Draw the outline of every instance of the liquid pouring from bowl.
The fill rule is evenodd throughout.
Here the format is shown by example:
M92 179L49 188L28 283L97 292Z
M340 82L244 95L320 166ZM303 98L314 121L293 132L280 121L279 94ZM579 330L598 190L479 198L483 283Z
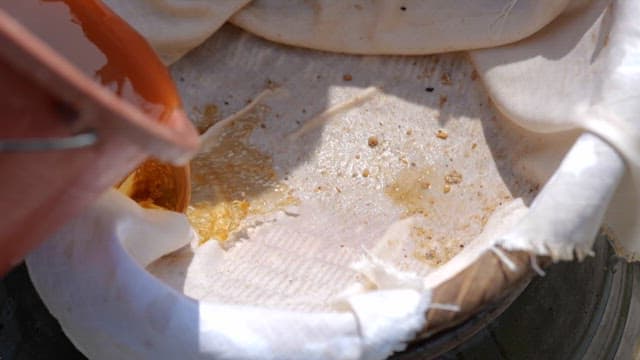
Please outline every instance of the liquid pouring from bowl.
M19 262L26 253L108 188L120 181L150 155L182 167L198 148L197 133L182 111L179 96L166 68L145 40L123 20L97 0L28 0L0 2L0 61L1 98L6 120L0 128L0 141L19 143L23 140L45 142L68 138L85 133L94 134L97 141L80 148L63 150L0 152L0 168L4 175L0 182L3 190L0 211L6 215L0 221L0 275ZM174 199L188 199L188 168L168 173L181 178L173 181L181 192Z

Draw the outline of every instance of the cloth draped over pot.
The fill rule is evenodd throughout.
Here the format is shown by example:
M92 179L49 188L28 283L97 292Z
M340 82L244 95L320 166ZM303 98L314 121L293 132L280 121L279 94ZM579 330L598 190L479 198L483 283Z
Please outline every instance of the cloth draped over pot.
M568 0L400 1L328 0L283 2L276 0L108 0L104 1L144 35L167 65L174 63L218 32L221 26L228 22L268 40L305 48L351 54L382 55L422 55L466 50L493 103L506 117L528 130L544 133L586 130L556 169L558 151L531 161L533 167L538 166L545 186L527 209L520 201L511 204L488 220L476 246L484 250L497 246L550 256L556 260L588 256L595 234L605 217L615 236L616 251L629 260L637 260L640 252L637 200L640 141L636 118L640 105L635 84L640 80L640 27L634 20L640 16L640 5L633 1ZM183 215L142 209L116 192L110 192L83 215L65 227L28 259L29 270L38 292L76 346L93 359L111 358L320 359L383 359L404 347L424 325L424 312L431 307L431 288L479 254L471 248L444 266L449 273L435 271L423 282L413 274L399 271L372 255L354 267L373 284L373 292L363 288L349 289L336 304L337 312L293 312L246 306L197 301L171 289L142 269L159 257L194 242L194 234ZM214 260L222 249L209 243L199 247L201 255ZM404 222L392 230L398 235L407 229ZM205 279L206 264L198 265L203 275L196 279Z
M607 221L614 230L618 254L634 261L640 254L638 215L636 211L638 180L634 180L640 164L640 140L635 116L639 106L635 84L640 72L637 62L640 46L639 29L633 20L640 10L632 1L583 0L543 1L490 0L470 3L463 1L390 1L330 0L281 2L276 0L192 1L106 0L107 4L122 16L147 38L167 65L172 63L215 33L227 21L261 37L285 44L341 53L385 55L417 55L468 50L489 94L499 109L509 118L525 128L544 133L581 129L595 133L622 154L630 170L608 213ZM540 254L565 259L573 258L573 247L578 247L577 255L588 253L595 229L593 225L587 232L575 232L569 248L558 250L567 234L559 230L549 230L544 239L520 241L510 246L503 239L500 243L508 247L534 249ZM595 207L613 195L583 200ZM610 173L602 172L601 176L618 179L620 168ZM587 220L601 223L601 208L598 216ZM574 196L589 197L589 191Z

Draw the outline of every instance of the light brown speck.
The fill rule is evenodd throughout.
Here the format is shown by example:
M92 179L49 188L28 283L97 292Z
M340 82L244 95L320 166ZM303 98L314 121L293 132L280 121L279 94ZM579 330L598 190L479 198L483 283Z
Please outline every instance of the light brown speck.
M461 183L463 179L463 175L458 172L454 170L444 176L445 183L450 185L457 184Z
M448 99L449 98L445 95L440 95L439 98L439 107L441 108L447 103Z
M436 136L438 138L444 140L448 138L448 132L446 130L440 129L438 131L437 129Z
M196 121L198 131L201 135L203 133L210 127L218 121L218 109L216 105L208 104L201 110L197 108L193 108L197 115L200 115L198 121Z
M444 72L441 76L440 80L441 84L446 85L451 85L452 83L451 77L449 73L448 72Z

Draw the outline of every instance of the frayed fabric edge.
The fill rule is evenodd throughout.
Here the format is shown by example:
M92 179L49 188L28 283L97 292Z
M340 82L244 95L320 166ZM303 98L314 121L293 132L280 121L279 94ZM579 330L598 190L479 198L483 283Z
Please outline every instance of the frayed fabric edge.
M551 243L543 239L518 237L520 238L508 237L504 237L497 240L490 249L502 260L504 256L504 252L495 249L502 249L510 251L525 251L531 253L533 257L538 256L549 256L553 262L578 260L581 261L588 257L595 255L592 249L593 241L579 245ZM538 273L544 273L535 260L531 260L531 267ZM502 256L498 255L498 251L502 252ZM509 263L502 261L509 267Z

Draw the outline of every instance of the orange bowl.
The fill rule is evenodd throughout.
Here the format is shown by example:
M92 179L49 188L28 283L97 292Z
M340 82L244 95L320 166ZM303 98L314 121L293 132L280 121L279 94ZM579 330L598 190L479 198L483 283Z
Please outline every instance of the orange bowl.
M26 253L108 188L120 181L148 156L183 166L198 148L198 134L179 107L161 123L99 84L83 73L69 61L15 20L0 7L0 101L4 119L0 124L0 251L0 275L4 274L14 265L20 262ZM155 55L152 61L161 64Z

